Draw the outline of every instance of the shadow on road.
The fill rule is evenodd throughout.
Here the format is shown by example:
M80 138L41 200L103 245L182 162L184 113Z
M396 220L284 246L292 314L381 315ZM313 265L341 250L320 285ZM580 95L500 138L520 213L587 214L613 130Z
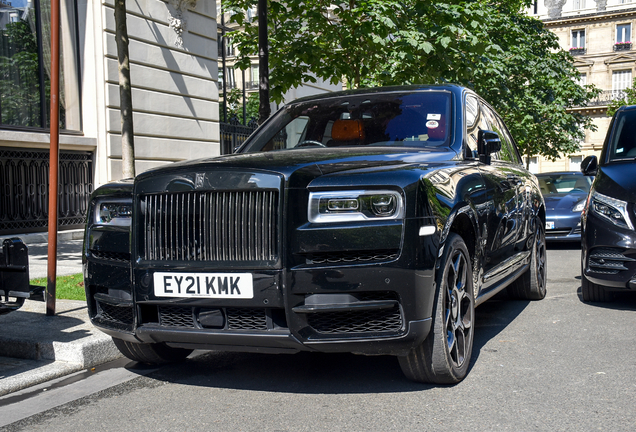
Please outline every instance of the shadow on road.
M547 249L552 250L580 250L581 248L581 243L579 242L546 242L546 245Z
M327 354L323 353L271 354L209 352L189 359L184 363L166 367L148 376L155 379L181 384L220 388L274 392L312 394L374 393L422 391L432 389L437 386L415 383L407 380L401 372L397 358L393 356L364 356L345 353ZM498 334L525 309L529 302L510 301L502 297L493 299L477 308L476 331L471 368L478 359L480 351L487 342Z
M587 306L592 307L608 309L628 311L636 311L636 292L615 292L613 301L607 302L584 302L580 285L577 290L577 295L580 301Z

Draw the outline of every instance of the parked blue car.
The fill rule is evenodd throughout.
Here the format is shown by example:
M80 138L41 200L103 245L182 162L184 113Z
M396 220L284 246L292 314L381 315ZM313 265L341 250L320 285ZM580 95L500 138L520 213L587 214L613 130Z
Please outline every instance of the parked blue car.
M581 172L550 172L536 175L539 181L540 189L546 203L546 224L545 237L547 241L581 241L581 233L580 218L593 178L584 176Z

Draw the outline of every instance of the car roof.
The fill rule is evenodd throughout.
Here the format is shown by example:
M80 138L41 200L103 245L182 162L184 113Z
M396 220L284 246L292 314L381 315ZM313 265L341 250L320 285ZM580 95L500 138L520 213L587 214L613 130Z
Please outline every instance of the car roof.
M376 87L339 91L303 97L289 102L288 105L310 101L321 100L325 99L359 95L379 93L386 93L410 91L448 91L461 94L464 91L469 90L466 88L455 84L441 85L425 85L412 85L396 86Z

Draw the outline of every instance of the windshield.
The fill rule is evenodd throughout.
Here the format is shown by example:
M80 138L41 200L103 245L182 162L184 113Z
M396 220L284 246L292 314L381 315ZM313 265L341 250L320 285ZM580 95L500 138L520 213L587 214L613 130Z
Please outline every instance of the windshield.
M539 182L541 192L543 195L571 193L588 193L592 182L593 178L584 176L582 174L566 173L562 174L537 175Z
M293 104L278 112L265 128L255 135L243 152L257 152L315 147L382 146L426 147L448 145L451 131L450 116L451 110L450 93L441 91L425 91L427 92L384 93L344 96Z
M628 160L632 160L636 159L636 110L632 109L619 114L615 121L615 132L612 138L608 151L608 161Z

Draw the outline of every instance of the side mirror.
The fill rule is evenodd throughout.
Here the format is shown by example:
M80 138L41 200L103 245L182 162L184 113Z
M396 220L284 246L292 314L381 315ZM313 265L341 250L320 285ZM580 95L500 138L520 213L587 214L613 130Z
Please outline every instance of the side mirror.
M478 149L479 159L481 163L490 164L491 160L490 154L497 152L501 150L501 140L497 133L492 131L484 130L480 130L478 134Z
M586 176L593 176L597 175L598 165L598 159L594 154L585 158L581 163L580 168L582 173Z

